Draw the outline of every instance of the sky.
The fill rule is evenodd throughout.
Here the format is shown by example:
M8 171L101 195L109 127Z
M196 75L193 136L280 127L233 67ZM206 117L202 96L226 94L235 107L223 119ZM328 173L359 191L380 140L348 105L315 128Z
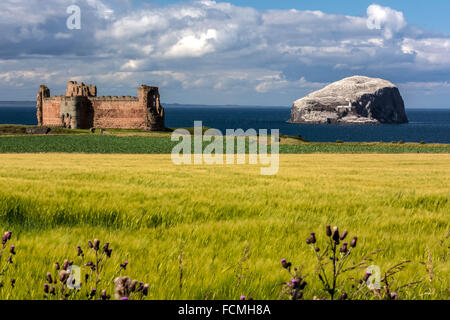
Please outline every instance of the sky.
M260 0L199 1L77 0L1 0L0 8L0 100L34 100L40 84L46 84L53 94L63 94L67 81L74 80L97 85L99 95L137 95L137 87L141 84L159 86L163 103L263 105L289 106L294 101L333 82L352 75L362 75L387 79L398 86L408 108L450 108L450 21L447 17L450 7L450 0L413 1L357 0L276 1ZM69 29L67 7L77 5L81 11L80 29Z
M238 6L249 6L259 10L278 9L288 10L294 8L298 10L318 10L332 14L341 14L346 15L361 16L365 13L368 6L375 3L383 6L387 6L404 13L407 17L409 23L414 24L428 30L450 34L450 19L448 19L450 4L449 0L433 0L429 1L409 0L345 0L338 1L334 0L283 0L279 1L269 0L234 0L232 1L216 1L219 2L228 2ZM158 5L171 4L184 2L179 0L159 0L150 2ZM133 1L137 5L148 2L146 1Z

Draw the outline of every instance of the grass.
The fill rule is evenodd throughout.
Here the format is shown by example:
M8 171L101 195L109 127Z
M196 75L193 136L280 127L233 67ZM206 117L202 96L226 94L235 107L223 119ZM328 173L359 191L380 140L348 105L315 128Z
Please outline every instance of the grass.
M3 135L9 136L26 135L26 129L29 128L36 128L37 126L28 125L4 124L0 124L0 136ZM75 130L59 127L55 127L51 128L51 135L59 134L72 135L85 134L89 133L89 130Z
M100 130L96 130L96 134L91 134L89 130L82 129L76 130L54 127L48 135L26 135L26 128L30 126L16 125L0 125L0 153L91 153L114 154L171 154L173 147L179 143L171 140L171 132L175 129L169 129L163 132L151 132L139 130L113 129L106 129L107 134L100 134ZM391 154L402 153L450 153L450 144L426 144L422 142L416 143L406 143L402 141L389 143L383 142L343 142L339 140L335 143L308 142L300 136L295 137L280 135L280 153L287 154L332 153L387 153ZM185 128L188 132L193 133L193 128ZM203 127L203 132L211 128ZM205 146L210 142L203 142ZM248 151L248 139L246 145ZM226 144L224 141L224 149Z
M0 137L0 153L96 153L151 154L170 154L173 148L178 142L171 141L169 133L134 133L121 131L120 134L103 135L97 134L91 135L83 134L69 135L25 136L21 135ZM280 142L280 153L292 154L315 153L450 153L450 144L431 144L409 143L400 144L384 143L320 143L304 142L296 139L283 137Z
M309 284L305 291L306 298L323 294L314 273L313 254L304 241L312 230L321 238L326 224L337 225L359 239L355 260L376 249L388 249L376 255L374 263L384 270L405 259L412 261L396 278L403 283L422 280L420 284L401 293L399 297L409 299L450 299L450 269L447 247L441 243L450 229L450 154L331 154L281 155L279 173L275 176L261 176L259 166L247 165L217 166L174 166L169 155L49 154L0 154L0 229L13 230L17 254L14 263L6 276L16 278L16 287L13 291L6 286L0 290L0 299L41 299L46 272L51 271L53 263L68 258L77 262L76 247L96 237L110 242L114 250L107 272L111 274L124 259L131 262L126 274L150 283L150 299L237 299L242 295L263 299L277 299L286 276L278 261L286 257L296 266L303 266ZM428 247L432 258L434 276L431 282L424 262L428 261ZM179 253L183 256L183 289L179 289ZM238 266L248 245L250 254L242 267ZM366 270L355 270L350 275L360 279Z

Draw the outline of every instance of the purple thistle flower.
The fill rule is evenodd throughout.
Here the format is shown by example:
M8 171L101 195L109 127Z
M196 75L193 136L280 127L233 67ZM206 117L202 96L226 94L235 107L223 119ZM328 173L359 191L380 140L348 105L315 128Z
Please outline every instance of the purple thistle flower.
M364 282L368 282L367 281L370 277L372 274L371 272L367 271L363 279Z
M58 262L56 262L55 264L55 268L58 272L60 270L60 266Z
M67 274L66 270L61 270L59 275L60 279L60 282L64 284L67 282L68 276L68 272Z
M106 252L107 257L110 258L112 253L112 248L109 248Z
M16 254L15 249L15 245L11 245L10 249L10 253L14 255Z
M314 244L315 242L316 244L316 237L314 232L312 232L310 236L310 242Z
M351 242L350 245L352 248L356 247L357 241L357 237L354 237Z
M54 286L53 285L50 291L50 294L55 295L55 292L56 290Z
M94 288L91 290L90 297L94 297L96 294L96 290L97 292L96 288Z
M121 268L125 270L126 270L127 264L128 266L128 261L125 261L124 263L120 265Z
M47 272L47 274L46 278L49 283L52 284L53 282L52 276L50 272Z
M348 243L346 242L345 241L340 249L340 252L343 253L347 253L348 249Z
M300 290L302 290L306 287L307 283L306 281L303 281L299 287Z
M292 264L290 263L292 262L287 262L287 260L286 259L282 259L281 262L283 268L288 269L290 268Z
M298 279L294 279L296 278L292 279L291 278L291 282L290 286L292 286L292 288L296 289L298 288L300 284L300 280Z
M346 229L340 236L340 240L344 240L348 234L348 232Z
M10 240L12 236L12 231L7 231L7 239Z
M130 283L129 289L131 292L135 292L136 290L136 289L138 282L137 280L132 280L131 285Z
M120 300L127 301L125 300L129 300L129 298L125 296L123 297L121 297Z
M81 247L82 246L77 246L77 256L83 256L83 251Z
M109 242L105 243L104 248L103 246L103 250L106 254L109 250Z
M240 296L240 300L243 300L241 301L246 300L246 297L244 296Z
M69 266L69 261L66 259L65 258L63 265L63 270L67 270Z
M93 244L91 240L88 240L88 244L89 248L92 248L90 249L94 248Z
M390 296L390 298L394 300L398 298L398 294L396 292L392 292Z
M45 283L47 284L44 284L44 293L48 294L49 292L49 284Z
M332 226L328 225L326 227L326 234L329 238L332 234L332 232L331 227Z
M94 250L98 251L100 247L100 240L98 239L94 239Z
M338 244L339 244L339 240L340 236L339 235L339 231L337 226L334 226L333 229L332 237L335 243Z
M142 291L143 295L147 296L148 294L149 286L150 285L146 284L143 286L143 290Z
M13 255L10 255L7 260L8 263L12 264L13 263L12 256Z

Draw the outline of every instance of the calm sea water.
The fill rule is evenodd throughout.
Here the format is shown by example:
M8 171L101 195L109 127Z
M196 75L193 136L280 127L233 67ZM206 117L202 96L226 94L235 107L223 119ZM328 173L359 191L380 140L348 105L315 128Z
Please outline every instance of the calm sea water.
M450 143L450 109L408 109L407 113L410 123L402 125L327 125L291 124L286 122L290 116L290 107L253 107L231 106L198 106L166 105L166 127L193 127L193 120L202 120L204 126L216 128L223 132L227 129L234 129L241 128L245 130L250 128L259 129L280 129L280 133L287 135L300 135L311 141L332 142L338 140L349 141L383 141L387 142L401 140L413 142L426 141L424 142ZM23 124L32 125L36 124L36 112L34 103L22 102L0 102L0 124Z

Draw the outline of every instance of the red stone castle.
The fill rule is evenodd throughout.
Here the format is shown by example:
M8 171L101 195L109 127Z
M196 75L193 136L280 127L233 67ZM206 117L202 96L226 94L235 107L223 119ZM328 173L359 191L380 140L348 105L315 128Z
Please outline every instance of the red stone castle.
M45 85L41 85L37 98L37 114L38 124L41 126L63 127L75 129L104 128L133 129L139 129L153 131L165 130L164 121L164 109L161 105L158 87L152 87L143 85L138 88L138 97L125 96L119 97L113 97L109 96L97 97L97 90L96 86L70 81L67 87L66 94L59 96L50 96L50 91Z

